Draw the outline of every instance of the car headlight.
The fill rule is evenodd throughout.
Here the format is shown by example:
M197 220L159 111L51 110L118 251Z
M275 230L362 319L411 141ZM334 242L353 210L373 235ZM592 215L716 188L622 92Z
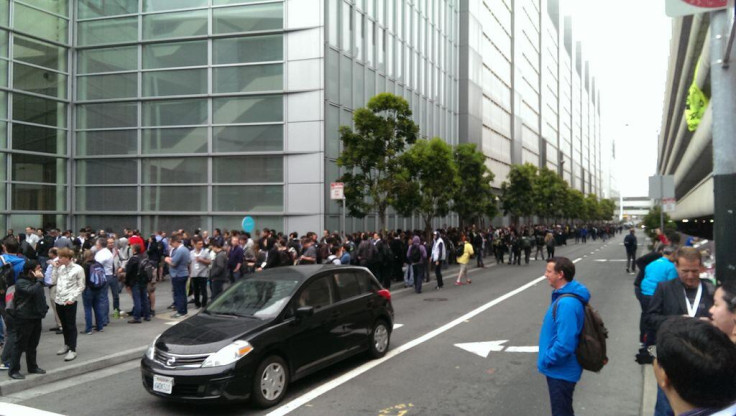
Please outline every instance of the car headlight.
M155 345L161 334L159 334L153 341L148 348L145 354L148 359L153 361L155 356Z
M238 340L228 345L217 352L209 356L202 365L202 367L212 367L228 365L238 360L253 351L253 347L248 341Z

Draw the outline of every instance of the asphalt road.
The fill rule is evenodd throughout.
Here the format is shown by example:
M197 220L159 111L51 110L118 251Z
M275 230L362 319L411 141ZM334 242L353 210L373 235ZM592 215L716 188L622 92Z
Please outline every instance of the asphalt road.
M293 384L281 405L267 410L255 409L248 404L224 405L184 405L165 402L149 395L142 387L137 362L127 363L92 374L27 391L14 398L19 404L70 416L103 415L109 416L143 414L155 416L162 415L307 415L549 415L546 381L536 370L536 352L515 352L513 347L535 347L542 318L549 304L551 289L543 277L545 262L532 260L530 264L521 266L501 265L471 270L472 285L456 287L446 273L445 289L436 292L432 282L421 295L409 290L395 291L393 295L397 327L392 335L391 350L384 359L377 361L355 358ZM642 391L642 370L632 361L637 345L639 307L633 295L633 276L625 273L623 236L618 235L605 245L600 241L557 248L556 254L578 259L576 279L588 286L593 295L591 302L600 312L609 330L609 363L600 374L585 372L575 392L575 408L578 415L639 415ZM496 348L485 357L469 351L456 345L497 341Z

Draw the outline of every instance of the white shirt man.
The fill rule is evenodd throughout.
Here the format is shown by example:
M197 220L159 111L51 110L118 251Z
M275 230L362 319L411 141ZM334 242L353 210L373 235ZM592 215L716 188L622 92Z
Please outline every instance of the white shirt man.
M94 260L99 263L104 267L106 277L107 276L113 276L113 255L111 251L107 248L107 243L105 239L100 239L97 243L97 249L95 253Z

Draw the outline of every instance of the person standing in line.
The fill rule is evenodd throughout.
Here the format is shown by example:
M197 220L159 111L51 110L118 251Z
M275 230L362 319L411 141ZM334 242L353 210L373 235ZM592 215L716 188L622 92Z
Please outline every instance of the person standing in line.
M212 300L216 299L223 290L225 284L229 281L227 265L227 254L222 247L222 241L214 239L211 242L212 249L216 254L210 270L210 278L212 294Z
M204 242L201 236L196 235L192 238L193 248L191 255L192 260L191 267L191 278L193 286L194 303L196 308L206 307L208 302L207 283L210 270L209 267L211 263L210 250L204 248Z
M446 257L446 249L444 241L441 237L439 231L434 231L433 235L434 237L434 243L432 247L431 256L431 260L434 268L435 274L437 281L437 285L435 290L443 289L443 279L441 270L442 268L442 263Z
M565 257L548 258L545 273L547 280L552 288L551 301L544 318L540 333L537 365L538 371L546 377L553 416L574 416L573 395L577 382L581 379L582 369L575 354L584 320L584 304L590 300L590 291L582 284L573 280L575 275L575 264Z
M422 287L424 272L424 265L428 257L425 247L421 244L421 240L419 236L415 235L412 239L412 242L407 251L406 256L408 263L408 267L410 267L412 272L414 288L416 293L418 294L422 292Z
M126 264L125 269L125 283L130 289L134 304L132 312L132 318L127 322L130 324L136 324L141 323L141 317L147 321L151 320L147 291L148 277L142 268L141 270L143 246L135 243L132 247L132 255Z
M107 238L97 238L94 251L94 261L101 264L103 267L106 278L106 282L102 288L102 299L101 297L103 316L104 316L103 323L106 326L109 322L109 304L108 289L113 284L112 281L118 279L113 274L113 254L107 247ZM116 289L112 289L113 297L119 296Z
M9 370L9 377L13 379L22 379L26 378L20 373L20 363L21 355L25 353L28 374L45 374L46 372L37 365L36 352L41 337L41 322L48 310L44 293L43 282L43 270L36 260L27 260L22 271L15 284L14 310L7 310L13 315L17 329L17 336Z
M675 263L676 248L672 246L666 246L662 251L662 256L645 267L644 276L641 282L641 297L640 301L645 328L645 348L654 344L656 335L656 329L651 326L647 317L651 302L659 283L676 279L678 276L678 272Z
M629 234L624 239L624 245L626 249L627 260L626 271L628 273L636 273L636 259L637 243L637 239L635 235L635 229L631 228Z
M172 278L172 284L174 292L174 300L176 312L171 315L172 318L179 318L187 315L187 304L186 285L189 275L190 253L188 249L181 242L180 236L175 234L171 236L169 243L173 249L171 256L166 258L165 261L170 267L170 274Z
M73 262L73 258L74 254L72 250L64 248L58 251L58 259L54 264L53 277L57 282L57 290L55 299L56 307L62 323L65 346L57 352L57 355L65 355L64 360L69 361L74 360L77 356L76 350L77 344L77 328L76 323L77 303L77 298L81 295L85 288L85 274L82 267Z
M44 283L49 289L49 305L53 312L55 320L56 326L49 329L49 330L58 334L63 334L61 322L55 307L54 301L56 292L56 282L53 278L52 273L52 268L47 266L57 260L58 254L58 248L51 248L48 252L49 260L46 261L47 265L40 265L44 271Z
M241 247L239 238L235 236L231 238L229 254L228 255L228 263L229 279L231 283L238 281L242 275L244 264L244 249Z
M545 235L544 242L546 247L547 253L547 259L553 258L555 254L555 250L556 242L554 236L552 232L547 232L546 237ZM585 240L582 241L585 242Z
M467 266L470 260L470 256L474 254L473 247L467 240L467 237L465 233L460 234L460 240L458 243L458 247L463 247L463 251L461 255L457 257L457 261L459 265L459 270L455 285L458 286L463 285L462 280L464 277L467 284L471 284L472 280L468 278L467 273Z
M98 332L103 332L104 328L105 316L103 308L103 297L107 296L106 287L98 288L92 287L90 279L90 271L94 258L94 254L88 249L83 252L81 265L85 274L85 288L82 293L82 297L85 320L85 328L82 333L88 335L93 335L93 313L94 311L95 329Z
M714 304L709 310L711 322L729 337L732 342L736 343L736 280L727 280L720 285L716 290L714 296Z

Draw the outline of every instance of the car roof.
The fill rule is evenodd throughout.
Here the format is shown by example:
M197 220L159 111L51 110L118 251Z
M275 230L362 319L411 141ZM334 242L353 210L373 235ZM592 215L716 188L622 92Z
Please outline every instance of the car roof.
M304 265L277 267L271 269L267 269L249 276L248 278L283 280L297 280L302 283L311 277L323 271L336 270L346 271L347 270L368 270L364 267L343 265L330 265Z

